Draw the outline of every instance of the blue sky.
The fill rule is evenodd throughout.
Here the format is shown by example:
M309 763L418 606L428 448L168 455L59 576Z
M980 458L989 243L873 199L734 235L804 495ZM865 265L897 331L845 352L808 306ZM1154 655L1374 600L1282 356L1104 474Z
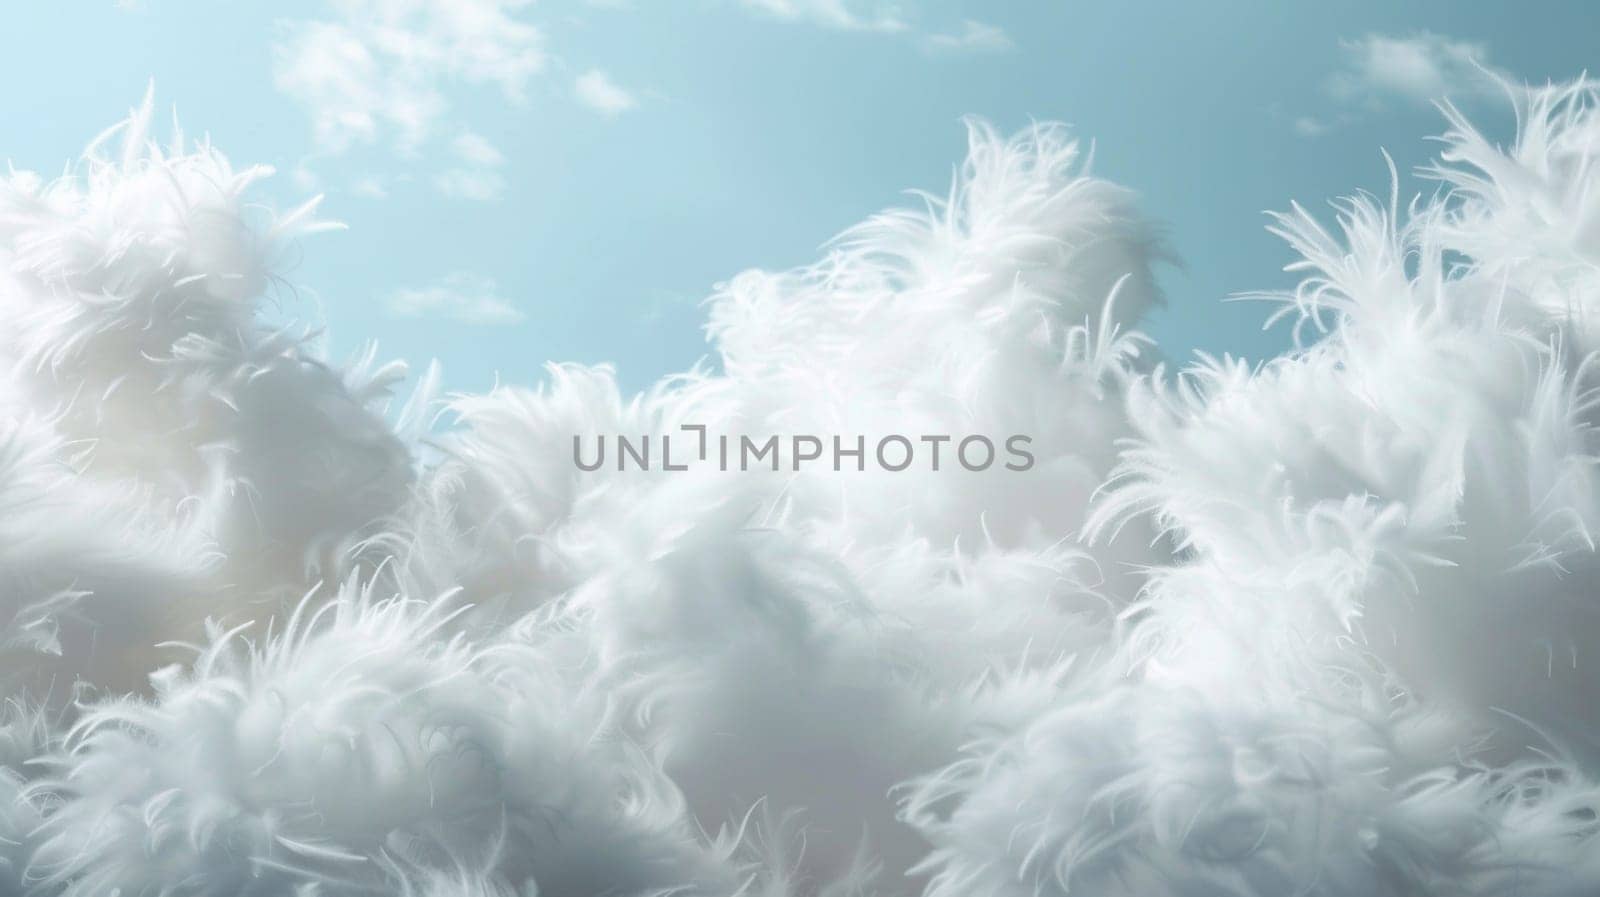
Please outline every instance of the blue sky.
M1313 207L1356 188L1387 191L1386 147L1404 173L1425 161L1442 121L1427 100L1446 92L1503 135L1509 117L1484 71L1544 82L1600 67L1600 7L1591 3L973 2L904 0L894 6L846 0L541 0L366 0L330 3L75 2L12 4L0 50L0 153L18 167L53 172L140 98L149 79L191 132L207 132L234 161L276 165L268 195L285 206L310 192L326 192L325 212L351 229L309 239L291 261L289 313L324 321L336 357L375 337L383 354L421 365L438 356L451 389L483 390L496 380L533 383L545 361L615 362L626 387L639 388L706 355L699 302L714 284L747 267L787 267L811 261L826 238L915 188L944 189L964 147L960 116L976 113L1010 130L1034 119L1064 121L1096 145L1095 171L1137 190L1185 263L1163 277L1170 304L1145 326L1172 358L1200 350L1266 358L1288 344L1284 331L1262 333L1263 306L1222 302L1229 294L1285 285L1286 249L1263 230L1264 213L1297 199ZM1407 192L1429 188L1408 175Z

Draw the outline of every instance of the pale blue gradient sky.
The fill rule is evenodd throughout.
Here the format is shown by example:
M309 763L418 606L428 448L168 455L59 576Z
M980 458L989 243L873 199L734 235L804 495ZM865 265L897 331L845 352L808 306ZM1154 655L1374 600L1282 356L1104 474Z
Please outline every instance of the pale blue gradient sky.
M1186 265L1163 276L1170 304L1145 326L1171 358L1201 350L1264 358L1287 345L1284 332L1262 333L1263 306L1221 301L1231 293L1285 285L1286 250L1263 230L1264 212L1297 199L1313 207L1358 187L1387 192L1386 146L1404 173L1425 161L1441 118L1420 97L1430 76L1413 56L1392 66L1372 54L1424 47L1468 107L1503 131L1508 116L1460 63L1468 43L1487 65L1533 81L1568 78L1600 62L1600 8L1591 3L986 3L939 0L901 3L902 31L839 28L815 19L786 20L736 0L619 3L539 2L510 13L540 30L544 63L518 105L493 86L444 84L445 109L415 150L397 147L392 132L339 153L317 145L307 108L275 87L273 47L301 20L333 17L324 4L145 1L130 9L76 2L9 4L0 50L0 154L21 167L57 172L89 138L124 113L154 77L161 105L175 104L188 131L207 131L236 163L269 162L280 169L268 193L286 205L309 188L327 192L326 213L351 229L306 241L289 274L305 291L289 312L325 319L337 357L376 337L383 355L422 364L438 356L451 389L482 390L495 380L533 383L546 360L615 361L627 386L636 388L705 356L700 302L714 284L749 266L786 267L811 261L825 239L915 187L943 190L963 150L962 114L984 115L1009 130L1035 119L1062 119L1096 144L1095 171L1138 190ZM441 290L487 291L494 295L458 315L396 316L387 304L400 293L424 305ZM489 177L440 189L440 175L458 167L451 141L466 131L487 141ZM577 98L577 78L596 68L631 96L633 107L605 113ZM939 47L933 35L962 33L967 19L990 25L966 48ZM1405 45L1360 44L1370 34L1407 40ZM387 196L365 196L363 181L381 182ZM1408 175L1406 192L1429 187Z

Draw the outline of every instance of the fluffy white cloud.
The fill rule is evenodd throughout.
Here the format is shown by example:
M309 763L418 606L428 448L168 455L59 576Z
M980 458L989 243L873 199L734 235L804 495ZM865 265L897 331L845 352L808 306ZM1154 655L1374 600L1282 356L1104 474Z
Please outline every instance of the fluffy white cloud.
M1329 92L1339 99L1357 101L1393 96L1421 102L1494 93L1500 90L1498 79L1510 78L1489 65L1486 45L1425 32L1414 36L1404 37L1374 34L1341 44L1345 65L1326 82Z
M468 272L455 272L429 286L397 289L386 298L385 305L390 313L400 317L415 318L440 318L476 325L509 324L523 320L525 315L514 303L500 295L496 281L488 277Z
M385 413L404 369L366 354L340 369L260 314L292 241L321 229L313 203L273 215L254 194L266 168L235 168L214 149L149 141L149 105L56 180L9 172L0 184L0 687L0 893L40 897L418 894L427 897L629 894L934 897L1435 897L1600 894L1600 614L1600 403L1599 84L1530 92L1515 141L1500 147L1453 113L1434 194L1397 208L1363 195L1342 202L1331 226L1297 208L1274 219L1303 281L1275 298L1323 339L1263 365L1201 358L1173 378L1134 328L1159 296L1152 267L1166 251L1129 191L1085 173L1085 150L1062 126L1039 124L1007 137L976 121L950 190L851 227L813 266L741 273L714 288L707 329L721 363L626 396L608 366L552 365L542 383L440 400L432 369L403 408ZM1022 471L928 464L891 473L881 452L889 434L1028 435L1035 464ZM667 469L665 436L692 462L695 425L711 436L833 435L834 464L719 469L715 447L686 469ZM461 274L398 296L398 311L503 321L513 312L488 279ZM655 436L652 469L578 468L574 444ZM466 138L457 155L489 163L493 147ZM422 439L442 403L456 423ZM864 448L859 470L840 454L854 435Z
M638 105L634 95L618 85L602 70L592 69L575 78L574 93L580 102L603 115L614 116L631 109Z
M300 102L311 116L319 144L333 152L391 137L401 150L413 150L429 137L450 104L447 89L452 84L492 85L513 103L522 100L528 80L545 64L539 31L519 17L526 0L336 0L331 19L287 22L275 46L275 79L279 88Z
M501 170L505 160L503 154L483 136L466 131L452 140L450 150L456 164L436 176L435 185L445 195L476 201L491 201L499 198L505 189L505 180Z
M397 415L382 410L401 369L366 356L339 371L255 316L288 240L310 229L310 210L247 216L259 168L234 172L217 153L147 142L148 109L124 128L130 150L99 150L40 201L40 179L13 176L0 183L1 409L42 411L27 435L0 446L0 674L9 694L50 696L73 741L0 717L0 891L62 897L183 888L201 897L286 893L818 895L897 888L927 847L896 815L892 786L955 759L969 735L1051 699L1062 658L1090 651L1110 634L1137 581L1125 573L1166 556L1139 532L1107 546L1065 545L1131 429L1119 407L1140 344L1121 329L1157 298L1149 268L1161 245L1127 190L1083 174L1083 149L1061 127L1039 126L1009 138L974 123L969 160L948 202L872 221L826 267L743 274L716 292L711 327L729 374L669 380L638 401L622 397L608 368L553 367L546 385L453 400L461 425L424 453L416 440L436 411L432 377ZM1041 439L1040 476L941 474L832 476L582 475L571 462L574 435L673 431L693 414L709 425L766 430L850 422L917 432L1029 431ZM516 314L490 280L461 273L390 297L394 312L500 322ZM91 707L48 689L56 674L101 686ZM982 683L1016 674L1032 683L991 701ZM486 143L460 140L461 156L492 162ZM820 372L850 381L850 391L817 388ZM174 640L203 647L188 653L149 647Z

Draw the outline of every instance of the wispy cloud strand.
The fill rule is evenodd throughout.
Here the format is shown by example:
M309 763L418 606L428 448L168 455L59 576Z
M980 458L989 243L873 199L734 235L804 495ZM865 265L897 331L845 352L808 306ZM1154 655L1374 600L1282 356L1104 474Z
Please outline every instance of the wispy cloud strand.
M456 272L429 286L397 289L387 297L385 304L388 311L395 316L410 318L435 318L476 325L511 324L524 320L525 314L500 294L497 282L492 278L469 272Z
M894 32L904 31L909 28L897 9L887 4L856 3L849 0L739 0L743 5L784 21L817 25L840 30Z
M1491 94L1498 91L1501 81L1510 78L1489 64L1487 47L1482 44L1426 32L1404 38L1373 33L1342 44L1344 66L1327 80L1327 89L1335 98L1355 102L1395 97L1424 103L1447 98Z
M435 185L445 195L469 200L486 201L498 199L505 189L505 179L502 173L505 157L487 138L472 132L465 132L452 139L450 150L455 164L435 177Z
M931 34L924 38L924 45L930 50L940 52L998 52L1012 49L1014 45L1008 34L1001 28L992 24L969 19L963 21L959 29L951 32Z
M391 140L401 151L413 151L431 135L451 104L446 87L452 84L492 85L512 102L521 102L528 80L544 66L540 32L517 16L523 3L516 0L345 0L334 5L335 16L325 20L285 22L273 52L276 85L308 110L319 146L328 151L342 151L355 144Z
M739 0L742 6L778 21L852 32L871 32L893 35L905 35L930 52L997 52L1011 49L1014 43L1004 29L991 23L965 18L954 29L938 30L908 14L906 7L897 4L858 2L847 0Z
M574 95L584 105L608 117L615 116L632 109L637 105L637 99L632 93L615 83L607 73L598 69L591 69L576 78L574 85Z
M1359 38L1340 42L1340 66L1322 82L1323 91L1339 107L1324 113L1307 113L1296 116L1291 125L1297 135L1308 138L1320 137L1356 119L1364 112L1385 108L1393 100L1419 105L1448 100L1458 102L1502 95L1514 76L1489 63L1487 45L1423 31L1410 37L1370 33Z

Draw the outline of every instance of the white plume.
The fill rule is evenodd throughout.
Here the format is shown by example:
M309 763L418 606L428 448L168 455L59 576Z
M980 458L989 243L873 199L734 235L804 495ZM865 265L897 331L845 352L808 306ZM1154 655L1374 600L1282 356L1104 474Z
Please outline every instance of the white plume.
M910 810L935 842L933 894L1584 894L1600 888L1596 773L1600 674L1589 652L1600 632L1595 603L1595 372L1587 354L1587 307L1600 300L1591 266L1595 232L1584 233L1594 126L1595 87L1585 83L1531 94L1516 147L1501 153L1454 114L1438 176L1453 188L1404 211L1363 196L1341 203L1334 233L1297 208L1275 226L1304 257L1302 286L1283 298L1329 334L1315 345L1254 370L1234 361L1203 363L1169 385L1158 372L1130 403L1142 437L1125 455L1093 526L1114 533L1121 520L1153 514L1186 555L1181 563L1150 573L1147 599L1121 647L1130 674L1120 683L1086 688L1017 734L922 782Z
M1273 226L1302 255L1300 287L1278 298L1316 342L1262 365L1204 358L1172 377L1135 325L1161 299L1151 269L1170 255L1127 191L1093 176L1064 128L1040 124L1009 138L969 122L969 154L948 191L846 230L814 266L740 274L713 292L708 328L719 361L624 397L610 368L552 365L544 384L449 399L453 426L424 440L440 375L432 368L391 425L386 402L405 371L369 351L341 370L316 357L303 332L268 327L261 306L293 295L276 267L286 248L319 229L315 202L275 215L250 197L266 168L235 169L210 145L152 144L150 100L55 182L14 172L0 193L0 671L14 696L0 722L0 891L45 897L419 894L434 897L985 895L1579 895L1600 891L1600 674L1596 674L1597 376L1599 87L1581 83L1526 93L1516 145L1496 149L1453 109L1432 198L1343 201L1331 230L1297 206ZM965 464L969 435L1004 454L1021 435L1029 464ZM775 443L753 463L722 463L723 439ZM651 469L626 469L618 440L650 437ZM898 435L916 460L898 472L876 449ZM802 465L798 438L814 438L821 461Z

